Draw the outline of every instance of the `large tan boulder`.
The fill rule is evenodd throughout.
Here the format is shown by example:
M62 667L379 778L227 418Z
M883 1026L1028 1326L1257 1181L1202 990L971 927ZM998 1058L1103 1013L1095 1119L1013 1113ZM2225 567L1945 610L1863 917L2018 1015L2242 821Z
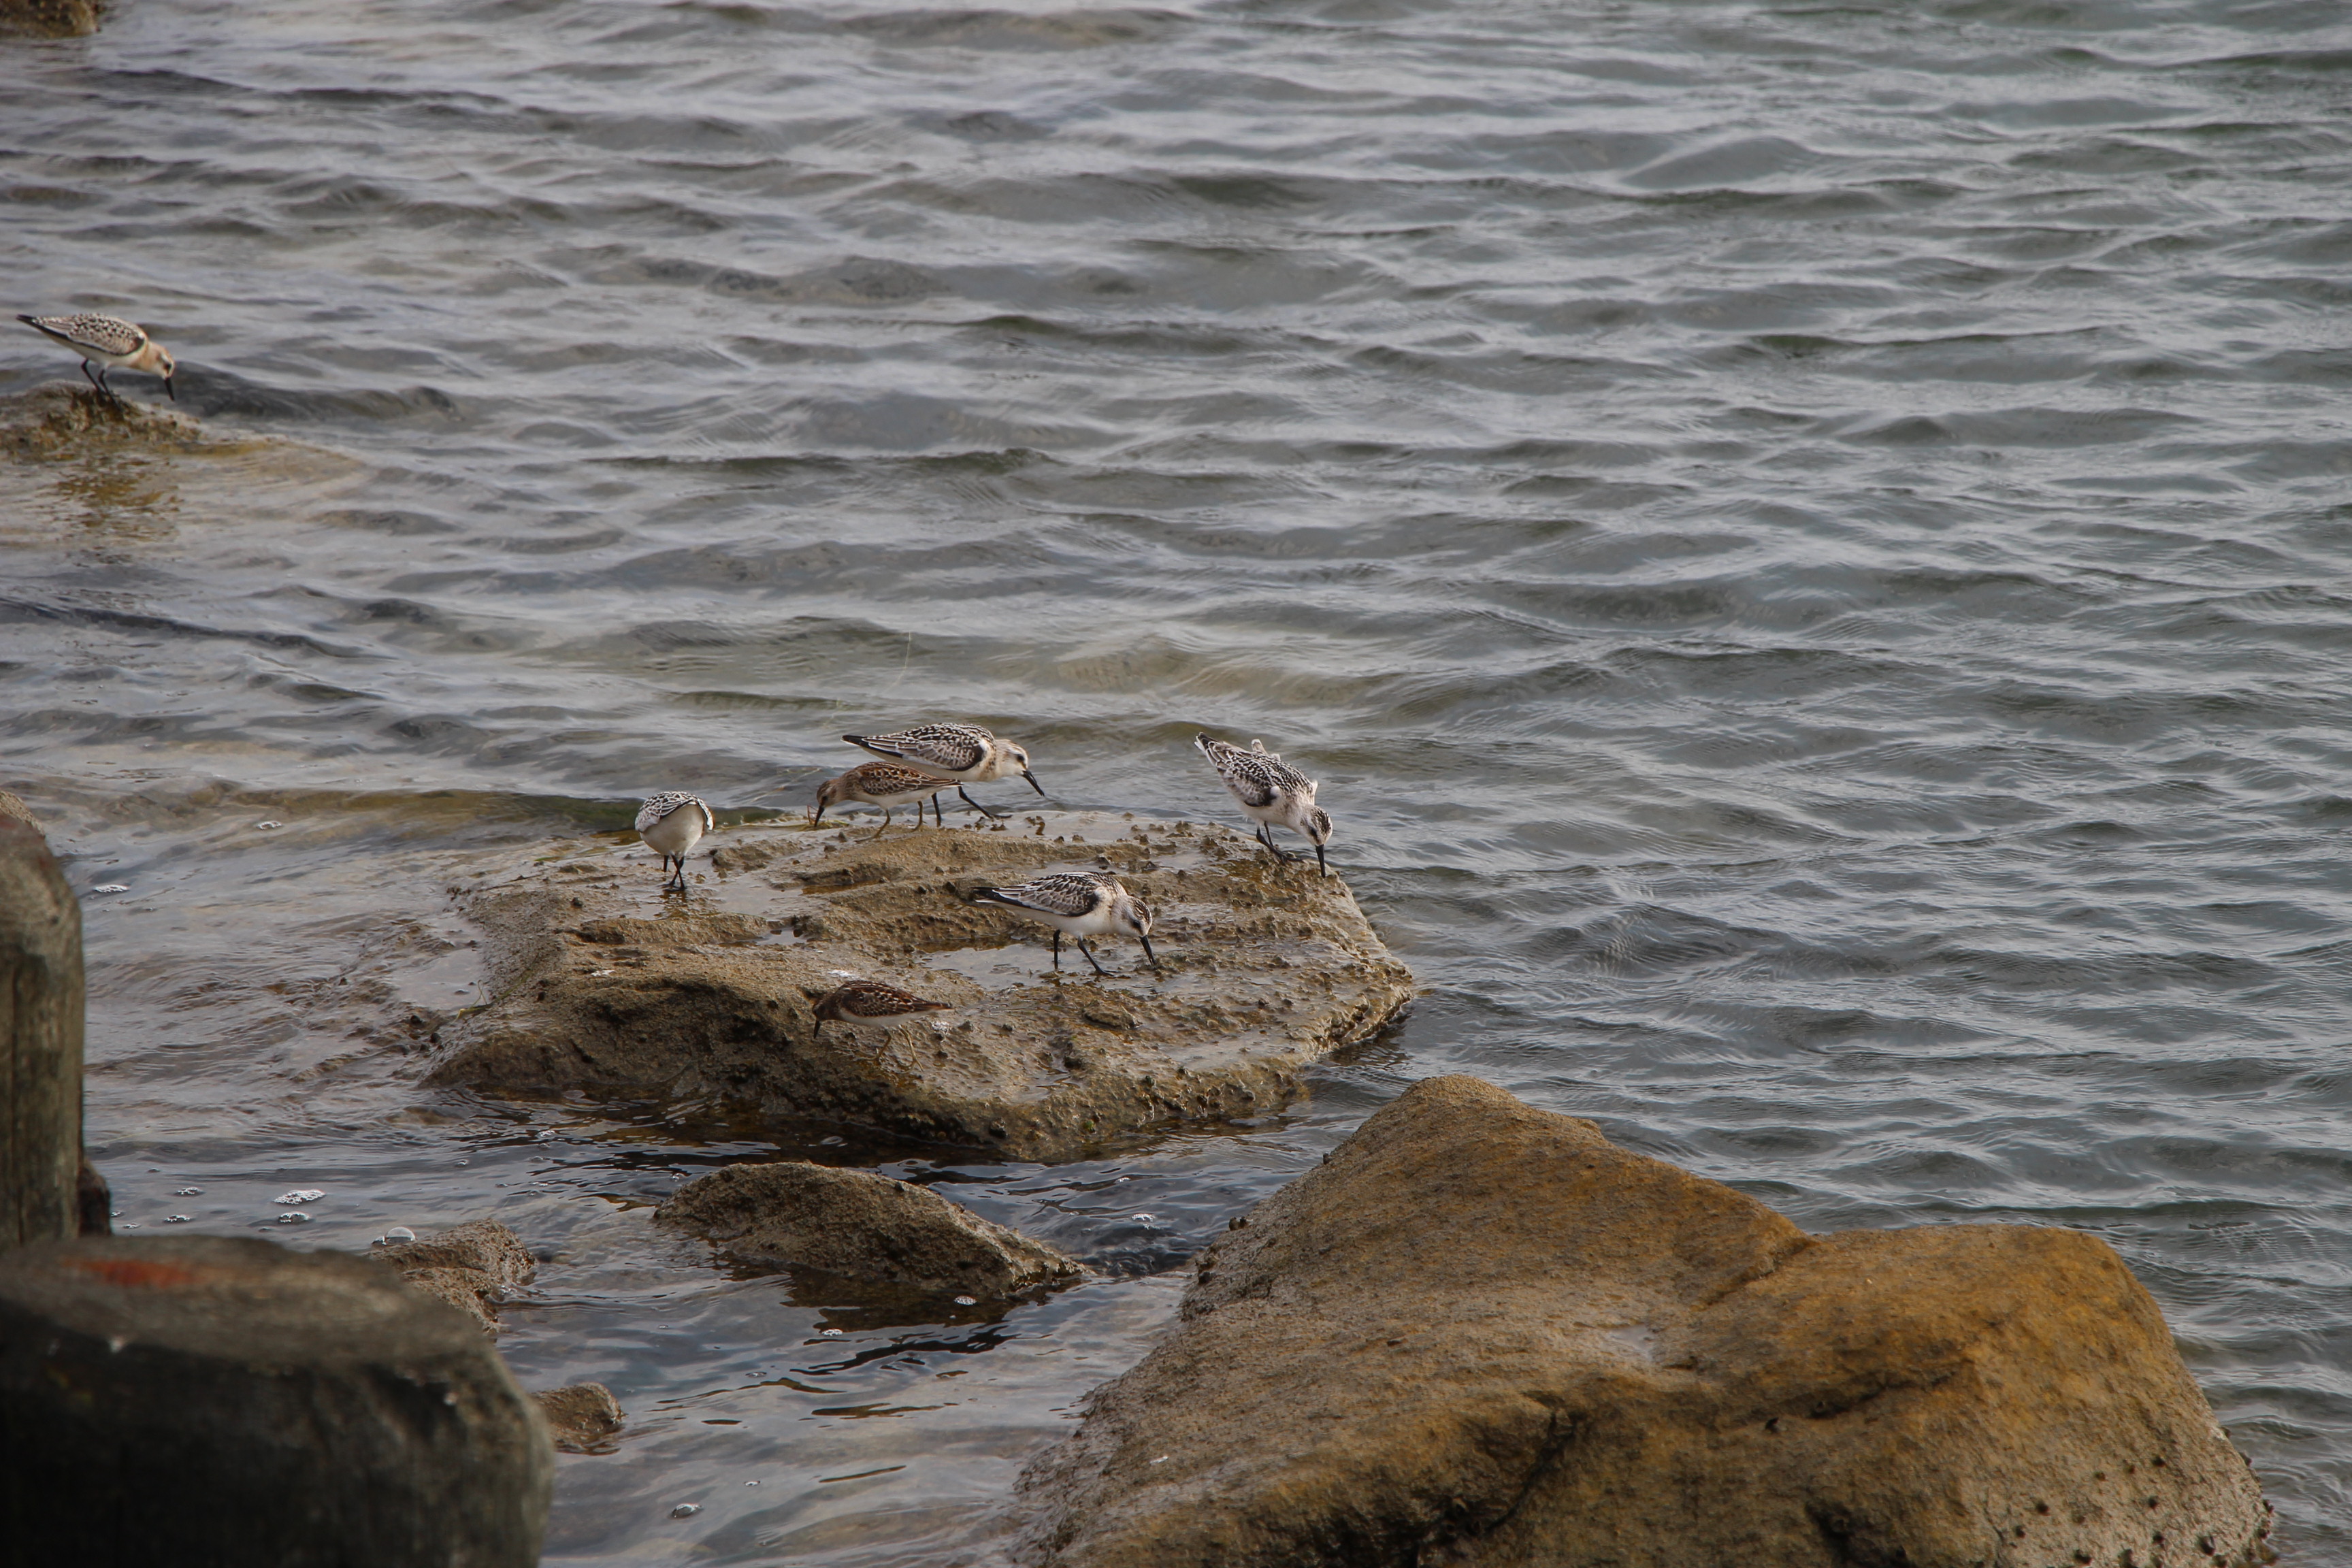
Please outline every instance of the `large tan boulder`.
M726 829L707 868L698 854L688 896L662 896L652 857L634 841L540 846L483 868L479 889L458 892L490 963L488 1007L436 1026L432 1082L523 1093L593 1087L709 1100L1034 1160L1071 1159L1117 1135L1168 1122L1253 1116L1297 1098L1308 1065L1379 1027L1410 1001L1412 977L1381 944L1342 879L1298 864L1278 865L1234 830L1113 816L1039 812L1007 828L806 829L794 823ZM1097 942L1108 978L1097 977L1073 949L1053 971L1044 926L967 898L972 889L1053 871L1111 869L1156 910L1157 973L1131 942ZM851 977L876 980L950 1006L879 1022L818 1024L813 1005Z
M1093 1395L1083 1426L1024 1476L1024 1561L1063 1568L1160 1568L1458 1563L1600 1568L2222 1568L2268 1560L2269 1508L2182 1365L2152 1300L2105 1243L2070 1230L1971 1225L1809 1237L1751 1198L1611 1144L1590 1123L1535 1110L1475 1079L1423 1081L1369 1120L1323 1166L1264 1202L1202 1258L1177 1329L1144 1362Z
M849 1278L934 1293L961 1292L982 1299L1076 1281L1087 1270L1054 1248L975 1215L922 1186L873 1173L793 1162L728 1166L688 1184L656 1211L656 1221L705 1238L740 1260L810 1268Z

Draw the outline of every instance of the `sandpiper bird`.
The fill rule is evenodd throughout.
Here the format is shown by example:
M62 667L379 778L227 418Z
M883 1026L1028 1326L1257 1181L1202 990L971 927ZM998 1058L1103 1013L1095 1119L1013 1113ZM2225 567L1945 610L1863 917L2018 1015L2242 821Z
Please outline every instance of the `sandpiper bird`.
M1054 926L1054 966L1058 971L1063 934L1071 935L1097 974L1106 974L1087 943L1089 936L1125 934L1136 937L1155 971L1160 969L1148 937L1153 922L1152 911L1113 875L1097 872L1047 874L1016 885L976 889L971 901L1001 905Z
M1248 752L1203 733L1196 736L1195 743L1246 813L1258 826L1256 837L1281 861L1304 858L1277 848L1270 836L1273 826L1286 826L1302 834L1315 847L1319 870L1328 875L1324 847L1333 831L1329 815L1315 805L1318 784L1265 750L1262 742L1254 740Z
M661 792L646 800L633 825L645 843L662 855L665 872L675 863L675 875L665 886L685 889L685 858L707 832L715 831L716 823L709 807L698 797L681 792Z
M814 1011L817 1022L864 1022L877 1021L920 1012L949 1010L953 1005L922 998L879 982L856 980L837 987L816 1001Z
M1018 744L997 737L982 726L961 723L924 724L887 735L845 735L842 738L885 759L957 784L959 794L971 807L992 818L1003 816L979 805L962 787L972 782L992 782L1016 773L1028 781L1042 797L1045 794L1031 771L1027 752Z
M105 378L107 369L124 368L161 377L169 396L177 401L173 381L176 367L172 354L135 323L100 314L78 313L69 315L39 317L20 313L16 319L82 355L82 372L94 387L110 398L116 396ZM93 374L92 362L102 367Z
M827 809L848 801L880 805L886 810L883 825L874 837L878 839L887 828L896 806L915 804L920 826L926 800L930 804L935 814L940 811L935 796L948 786L949 781L894 763L874 762L859 765L822 784L809 823L815 827Z

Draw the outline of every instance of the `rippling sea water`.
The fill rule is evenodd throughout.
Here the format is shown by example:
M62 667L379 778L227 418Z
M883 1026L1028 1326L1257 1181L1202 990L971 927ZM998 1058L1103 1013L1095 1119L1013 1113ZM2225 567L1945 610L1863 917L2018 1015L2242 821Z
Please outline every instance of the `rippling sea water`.
M2352 683L2352 22L2305 0L1908 0L1903 4L1282 0L1169 8L122 0L97 38L0 47L0 303L133 315L179 353L183 404L215 430L300 443L0 466L0 781L34 803L89 897L93 1144L129 1226L250 1229L333 1246L494 1211L554 1256L504 1341L527 1384L605 1380L633 1419L621 1453L563 1463L550 1563L950 1563L989 1550L992 1504L1087 1388L1137 1359L1173 1310L1185 1255L1419 1076L1467 1071L1766 1200L1813 1229L1988 1219L2089 1229L2130 1259L2281 1512L2292 1562L2352 1564L2352 771L2344 706ZM1227 808L1185 742L1199 725L1265 741L1323 778L1339 867L1427 991L1406 1023L1329 1068L1293 1113L1020 1167L730 1120L727 1109L423 1095L413 1059L354 1040L339 994L462 1005L478 979L445 884L487 847L623 826L639 794L690 786L728 808L798 804L856 729L953 715L1023 738L1058 802L1199 816ZM687 1174L774 1148L908 1174L1091 1258L1107 1277L1048 1303L942 1325L877 1322L777 1279L730 1279L651 1237L644 1207ZM29 331L0 342L0 394L72 372ZM299 1229L274 1195L327 1188Z

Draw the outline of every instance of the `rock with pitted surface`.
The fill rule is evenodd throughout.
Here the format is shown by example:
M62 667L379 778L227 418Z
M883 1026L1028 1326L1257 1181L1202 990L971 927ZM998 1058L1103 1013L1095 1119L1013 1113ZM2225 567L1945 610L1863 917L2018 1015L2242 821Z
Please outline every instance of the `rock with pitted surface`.
M2180 1362L2155 1303L2105 1242L2067 1229L1979 1225L1808 1236L1750 1197L1612 1145L1590 1123L1535 1110L1478 1079L1424 1080L1373 1116L1318 1169L1266 1199L1201 1258L1177 1330L1143 1362L1092 1395L1081 1427L1024 1476L1022 1562L1055 1568L1230 1568L1455 1563L1566 1568L2224 1568L2270 1560L2268 1504Z
M876 1174L795 1162L730 1165L682 1187L656 1214L659 1222L703 1237L739 1260L813 1268L843 1277L920 1291L994 1298L1074 1282L1087 1273L1083 1266L1051 1247L971 1213L922 1186Z
M1382 946L1341 878L1273 860L1233 830L1108 815L1024 815L1013 829L901 828L881 837L779 824L722 829L708 871L698 860L688 896L663 899L644 875L649 853L626 843L541 847L486 870L460 904L483 933L492 1005L441 1027L432 1081L524 1093L599 1087L736 1104L1028 1159L1069 1159L1118 1134L1172 1122L1251 1117L1297 1098L1307 1065L1378 1028L1408 1003L1412 977ZM1013 912L968 901L973 889L1048 871L1110 869L1156 910L1157 973L1131 944L1097 943L1111 976L1098 979L1076 958L1056 976L1041 927ZM848 980L871 980L947 1004L947 1010L877 1019L819 1020L814 1005Z
M554 1446L559 1451L586 1454L613 1453L624 1426L624 1413L610 1389L600 1384L589 1383L531 1394L546 1420Z
M94 35L107 9L100 0L0 0L0 37L70 37Z
M469 1314L487 1333L498 1333L497 1303L528 1286L535 1276L536 1262L513 1231L495 1220L471 1221L428 1237L373 1247L367 1255L370 1260L399 1271L410 1285Z

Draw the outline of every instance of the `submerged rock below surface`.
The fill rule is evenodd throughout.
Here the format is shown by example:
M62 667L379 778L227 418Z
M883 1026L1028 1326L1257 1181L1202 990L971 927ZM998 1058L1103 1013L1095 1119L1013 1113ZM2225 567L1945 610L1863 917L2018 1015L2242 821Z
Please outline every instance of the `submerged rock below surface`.
M432 1081L522 1091L596 1087L732 1102L1030 1159L1068 1159L1113 1134L1179 1120L1247 1117L1297 1098L1305 1065L1374 1031L1409 1001L1412 977L1381 945L1343 881L1306 864L1278 864L1231 829L1094 815L1022 816L1010 829L902 828L881 837L779 826L730 829L688 896L661 897L650 851L574 843L491 871L482 890L459 896L491 963L490 1006L442 1027ZM972 888L1056 870L1110 869L1154 908L1160 974L1143 965L1139 948L1106 939L1094 944L1111 976L1097 979L1073 949L1052 972L1045 926L965 899ZM812 1004L849 978L876 979L952 1007L880 1022L817 1024Z
M2179 1359L2157 1307L2107 1244L2073 1230L1982 1225L1809 1236L1734 1190L1613 1146L1590 1123L1535 1110L1478 1079L1424 1080L1373 1116L1318 1169L1267 1199L1202 1257L1176 1331L1142 1363L1091 1396L1083 1426L1024 1475L1022 1562L1061 1568L1160 1568L1458 1563L1593 1568L2222 1568L2270 1560L2268 1505Z
M919 1185L876 1174L795 1162L727 1166L683 1187L656 1212L658 1222L700 1236L740 1259L797 1266L922 1291L1000 1297L1039 1287L1076 1281L1085 1268L1055 1249L987 1220Z

